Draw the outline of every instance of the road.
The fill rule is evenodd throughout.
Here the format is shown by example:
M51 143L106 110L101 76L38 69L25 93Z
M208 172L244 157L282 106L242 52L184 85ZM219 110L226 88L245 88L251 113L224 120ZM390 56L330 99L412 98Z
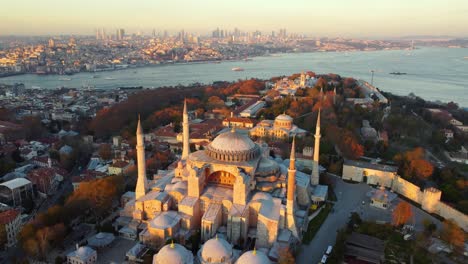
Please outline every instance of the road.
M328 245L335 245L336 235L338 230L346 226L352 211L359 213L362 220L372 221L391 222L393 209L402 199L398 197L394 200L388 209L381 209L373 207L369 205L370 199L367 195L372 188L365 183L354 184L343 182L340 177L332 176L334 188L337 198L334 207L334 213L331 212L309 245L303 244L300 252L297 258L297 263L302 264L319 263ZM424 230L423 220L428 220L433 223L440 229L442 225L440 221L420 208L410 204L412 208L413 216L412 224L418 233Z
M333 177L335 187L334 188L337 198L337 200L334 206L334 213L331 212L309 245L302 245L301 250L296 260L297 263L304 264L319 263L328 245L334 245L336 237L337 231L345 226L348 221L350 213L355 210L357 211L362 201L366 201L366 193L371 190L371 187L363 183L355 184L346 183L337 177Z

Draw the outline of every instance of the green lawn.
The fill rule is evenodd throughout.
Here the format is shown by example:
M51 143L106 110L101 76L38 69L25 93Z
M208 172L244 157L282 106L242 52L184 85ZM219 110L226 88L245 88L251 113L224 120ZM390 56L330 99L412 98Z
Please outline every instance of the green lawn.
M306 233L304 234L303 239L303 243L308 244L311 242L317 232L318 231L330 212L333 206L332 204L325 204L324 206L318 215L313 219L309 222L308 228Z

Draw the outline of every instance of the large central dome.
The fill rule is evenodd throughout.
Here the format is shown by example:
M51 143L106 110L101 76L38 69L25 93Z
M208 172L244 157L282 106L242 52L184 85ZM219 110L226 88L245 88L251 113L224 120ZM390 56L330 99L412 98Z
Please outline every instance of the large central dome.
M208 145L207 150L207 154L211 157L219 160L226 161L246 161L254 159L259 155L260 151L259 147L247 136L239 133L234 130L221 134L217 137Z

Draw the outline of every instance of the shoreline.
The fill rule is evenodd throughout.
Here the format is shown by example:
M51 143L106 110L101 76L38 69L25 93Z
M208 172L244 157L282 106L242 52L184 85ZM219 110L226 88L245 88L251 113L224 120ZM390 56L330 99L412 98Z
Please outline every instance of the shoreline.
M394 49L387 49L365 50L331 50L327 51L317 50L313 51L289 52L279 52L253 56L251 56L244 58L240 58L213 60L185 61L175 62L167 61L155 64L132 65L128 65L128 67L123 68L108 68L99 70L91 71L85 71L75 72L68 74L46 73L23 72L17 73L16 72L10 73L5 74L7 75L0 74L0 85L2 79L14 76L32 75L35 76L73 76L77 74L96 74L104 72L112 72L124 70L128 70L142 68L149 68L162 66L177 65L207 64L213 63L214 64L226 62L244 61L245 59L249 59L263 57L280 57L274 55L289 54L319 53L343 53L366 52L396 51L407 50L407 48L396 48Z

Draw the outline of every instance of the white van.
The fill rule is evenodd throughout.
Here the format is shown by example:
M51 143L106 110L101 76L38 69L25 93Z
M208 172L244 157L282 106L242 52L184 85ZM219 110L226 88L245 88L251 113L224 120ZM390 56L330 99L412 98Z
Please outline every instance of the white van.
M323 255L320 263L324 263L322 264L326 263L328 257L326 256L328 255Z
M325 253L328 257L332 251L333 247L334 246L329 245Z

